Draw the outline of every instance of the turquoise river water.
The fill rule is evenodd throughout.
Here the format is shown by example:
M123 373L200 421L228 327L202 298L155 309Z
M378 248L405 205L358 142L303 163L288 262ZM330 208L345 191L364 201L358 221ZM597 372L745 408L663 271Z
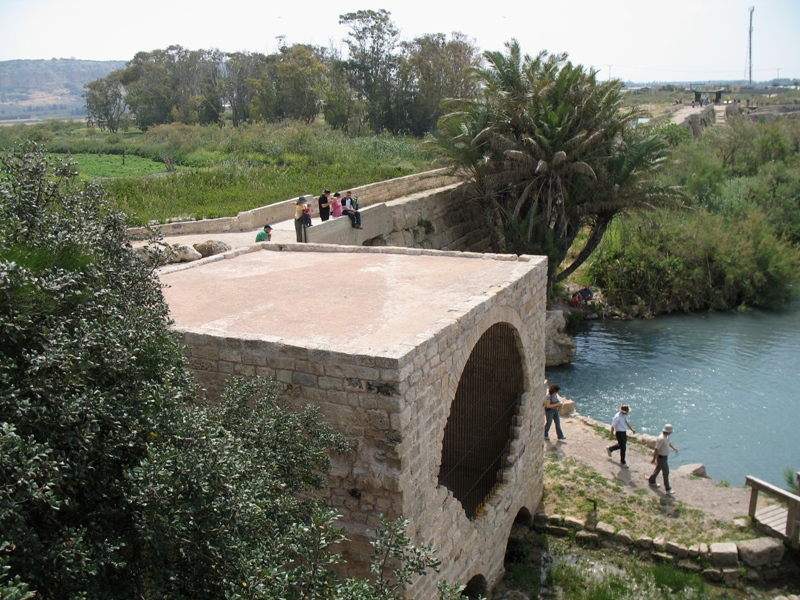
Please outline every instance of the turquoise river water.
M775 312L758 311L667 316L649 320L590 322L576 334L577 358L571 365L546 370L549 381L561 385L563 396L575 400L576 411L608 424L621 404L631 404L630 422L637 431L657 435L666 422L674 425L672 441L681 452L671 455L670 466L702 462L713 479L742 487L746 475L752 475L784 488L784 469L800 470L800 300L794 301L786 310Z

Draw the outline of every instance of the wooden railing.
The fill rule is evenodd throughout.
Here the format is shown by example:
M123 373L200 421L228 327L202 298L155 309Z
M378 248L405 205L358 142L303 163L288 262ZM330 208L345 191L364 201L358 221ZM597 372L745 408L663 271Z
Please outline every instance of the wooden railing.
M771 484L747 475L745 484L751 486L751 495L748 514L753 524L756 528L769 535L782 538L790 543L793 548L800 549L800 496L790 493ZM771 504L758 509L758 497L760 491L784 504ZM800 471L797 477L800 481Z

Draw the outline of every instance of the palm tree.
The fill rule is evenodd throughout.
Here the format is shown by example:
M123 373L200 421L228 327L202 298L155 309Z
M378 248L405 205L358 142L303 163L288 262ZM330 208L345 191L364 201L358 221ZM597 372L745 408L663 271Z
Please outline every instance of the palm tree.
M516 40L506 43L507 53L485 52L486 66L471 70L481 89L479 97L451 103L453 110L441 119L434 139L454 172L463 176L474 191L473 197L492 207L492 224L501 223L506 252L544 254L548 257L548 288L574 271L596 247L615 215L652 199L667 197L666 191L657 189L651 175L663 160L666 147L655 133L636 126L641 111L623 106L621 81L597 82L595 73L568 61L566 54L523 56ZM580 230L589 227L588 241L576 260L560 275L558 270Z

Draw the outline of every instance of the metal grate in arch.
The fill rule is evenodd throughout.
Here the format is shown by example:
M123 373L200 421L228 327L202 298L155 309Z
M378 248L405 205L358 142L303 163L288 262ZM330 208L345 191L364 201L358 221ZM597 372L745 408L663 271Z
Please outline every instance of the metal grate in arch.
M445 429L439 479L439 483L447 487L461 503L468 517L475 517L480 507L502 481L502 473L523 389L523 376L522 359L514 328L506 323L498 323L489 328L477 342L463 370Z

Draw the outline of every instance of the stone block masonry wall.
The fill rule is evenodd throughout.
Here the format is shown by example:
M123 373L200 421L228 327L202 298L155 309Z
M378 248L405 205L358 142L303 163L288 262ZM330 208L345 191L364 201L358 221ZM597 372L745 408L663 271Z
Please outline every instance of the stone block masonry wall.
M682 125L692 133L693 137L697 138L701 136L704 129L714 125L716 117L713 105L709 105L700 114L692 114Z
M236 217L229 217L196 221L186 221L162 224L159 229L163 235L215 233L250 231L261 227L266 223L271 223L293 219L297 196L304 195L314 201L322 191L306 191L298 190L298 194L294 198L239 213ZM369 206L426 190L437 188L457 182L455 178L448 175L444 168L352 188L353 196L358 198L361 206ZM144 228L132 228L128 231L133 238L145 236L147 232Z
M352 541L345 549L345 554L358 574L363 575L371 557L370 534L379 524L378 513L396 519L403 511L400 483L400 462L396 449L402 438L396 417L401 401L401 389L409 384L402 382L398 360L364 355L350 355L265 341L223 337L184 332L183 341L187 347L189 366L205 389L208 399L213 401L219 397L227 379L232 375L258 376L279 381L284 397L299 405L310 403L319 407L327 423L342 433L351 443L354 450L351 455L334 457L329 488L322 493L341 514Z
M467 199L468 189L466 185L459 183L433 190L418 193L389 202L387 206L392 214L392 231L377 240L373 240L372 245L383 245L451 251L491 252L491 233L487 225L483 211L478 203Z
M447 186L415 193L385 203L373 204L361 209L363 230L352 229L348 218L333 219L316 225L307 231L308 242L313 243L346 245L381 246L433 249L447 251L491 252L491 231L487 226L485 216L479 205L467 199L468 187L462 184L453 184Z
M366 576L372 550L369 544L380 524L379 514L393 519L403 514L411 520L410 537L416 545L433 545L443 563L441 574L416 580L409 590L409 598L435 598L438 579L464 583L480 574L493 586L502 576L507 541L515 518L520 511L535 512L542 497L543 458L541 385L544 380L544 352L546 260L541 257L458 253L463 258L517 262L521 267L490 295L476 296L444 317L401 356L352 355L318 348L293 346L261 336L234 338L182 331L190 366L211 400L217 398L229 374L272 378L280 383L284 395L299 406L310 402L318 406L328 423L349 438L355 450L347 456L334 456L329 488L322 493L341 514L350 541L343 549L350 575ZM445 428L464 367L480 337L497 322L509 325L515 332L523 372L524 388L510 438L503 478L476 517L469 519L453 493L438 482ZM442 255L435 251L399 248L326 247L328 251ZM321 245L307 244L293 246L292 251L320 251ZM281 251L280 245L270 245L267 251Z
M524 508L533 514L542 496L543 450L540 425L544 418L540 394L544 373L544 328L546 263L542 261L528 276L511 283L496 296L476 299L473 309L464 315L454 315L452 323L437 336L420 345L414 359L404 409L400 415L400 429L406 433L399 450L402 465L400 485L404 496L404 512L414 526L413 537L418 543L434 545L443 564L440 578L463 583L480 574L492 585L502 577L506 547L515 516ZM464 367L475 345L486 330L495 323L509 323L516 330L524 365L525 391L522 396L501 484L476 517L469 519L458 501L448 489L438 483L438 469L441 460L443 433ZM428 577L417 581L410 591L409 598L435 598L436 578Z

